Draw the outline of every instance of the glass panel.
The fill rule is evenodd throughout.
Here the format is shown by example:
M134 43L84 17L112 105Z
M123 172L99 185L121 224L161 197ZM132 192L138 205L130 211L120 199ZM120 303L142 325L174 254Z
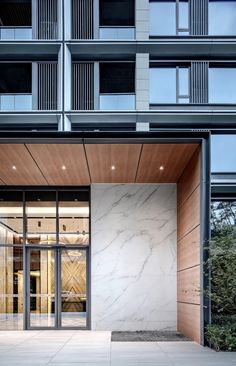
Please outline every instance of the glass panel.
M27 40L32 39L32 28L15 28L15 39L23 40Z
M189 94L189 68L185 67L186 68L181 67L177 70L179 70L179 95L184 96Z
M36 250L32 249L34 250L30 250L30 327L51 327L55 326L55 252L52 250Z
M14 96L12 95L1 95L1 110L14 110Z
M188 104L189 102L189 98L179 98L178 101L179 103L184 104Z
M209 1L209 35L236 35L236 1Z
M7 246L9 247L0 247L0 330L18 330L23 329L23 248L19 246L20 247Z
M100 110L134 110L135 108L135 95L100 95Z
M211 205L211 225L212 233L213 235L217 233L220 229L226 227L226 226L231 227L236 227L236 201L230 200L226 200L222 201L213 201Z
M212 172L236 172L236 135L212 135L211 142L211 164Z
M100 28L100 39L125 39L123 40L130 39L134 39L135 31L135 29L133 28L119 28L113 27L115 28Z
M82 244L86 245L89 244L89 202L85 201L80 201L80 196L79 192L68 192L65 198L65 200L59 202L59 240L60 244ZM59 197L65 196L62 192Z
M150 71L150 103L176 103L176 68L151 68Z
M150 2L150 35L152 36L167 35L176 35L176 2L174 1L160 1L156 2Z
M86 304L87 298L86 294L87 290L86 277L86 250L62 250L61 253L61 317L61 322L62 326L67 327L86 327Z
M27 229L26 236L27 244L56 244L56 197L55 192L26 192L26 215Z
M4 39L9 40L13 40L15 36L14 32L14 28L1 28L0 32L1 36L1 39L6 40Z
M23 213L22 192L12 192L0 191L0 244L23 244Z
M209 103L236 103L236 68L209 68Z
M15 110L32 110L32 95L16 95L15 98Z
M179 28L185 29L189 27L189 2L187 1L179 1Z

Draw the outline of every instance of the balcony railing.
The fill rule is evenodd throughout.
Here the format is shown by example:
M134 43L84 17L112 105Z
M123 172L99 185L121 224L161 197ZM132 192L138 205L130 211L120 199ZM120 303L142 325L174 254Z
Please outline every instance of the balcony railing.
M100 97L100 110L108 110L112 111L121 110L135 110L135 95L133 94L101 94Z
M30 27L0 27L0 39L3 40L31 40L32 38L32 28Z
M0 94L0 110L3 111L25 111L32 110L32 94Z
M109 40L130 40L135 39L135 28L133 27L100 27L99 31L99 35L100 39Z

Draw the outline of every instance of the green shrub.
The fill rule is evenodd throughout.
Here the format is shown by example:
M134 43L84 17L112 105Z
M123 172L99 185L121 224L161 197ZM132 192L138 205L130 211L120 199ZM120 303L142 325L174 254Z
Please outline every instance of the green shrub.
M206 337L209 342L216 351L236 351L236 323L232 323L234 324L221 325L217 324L208 325L206 328Z

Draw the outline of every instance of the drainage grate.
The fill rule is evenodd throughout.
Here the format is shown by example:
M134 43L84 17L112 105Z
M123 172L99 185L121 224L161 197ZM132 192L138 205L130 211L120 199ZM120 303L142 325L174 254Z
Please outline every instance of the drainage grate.
M112 334L111 338L112 342L166 342L187 341L192 341L191 339L184 336L181 333L172 331L113 331Z

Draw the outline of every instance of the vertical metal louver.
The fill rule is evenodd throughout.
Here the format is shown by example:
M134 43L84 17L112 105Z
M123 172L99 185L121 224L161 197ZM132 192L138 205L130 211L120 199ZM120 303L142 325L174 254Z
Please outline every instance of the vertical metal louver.
M208 62L192 62L191 67L191 103L197 103L201 104L208 103Z
M75 39L93 39L94 37L94 6L93 1L95 0L72 0L72 38Z
M57 108L57 64L55 63L38 63L38 109L41 110L56 110Z
M58 35L58 26L57 22L58 18L58 10L57 1L59 0L38 0L37 7L37 35L38 39L57 39Z
M208 33L208 0L191 0L190 2L190 6L191 30L191 35L207 35Z
M94 108L94 63L74 63L73 66L73 104L73 110L93 110Z

